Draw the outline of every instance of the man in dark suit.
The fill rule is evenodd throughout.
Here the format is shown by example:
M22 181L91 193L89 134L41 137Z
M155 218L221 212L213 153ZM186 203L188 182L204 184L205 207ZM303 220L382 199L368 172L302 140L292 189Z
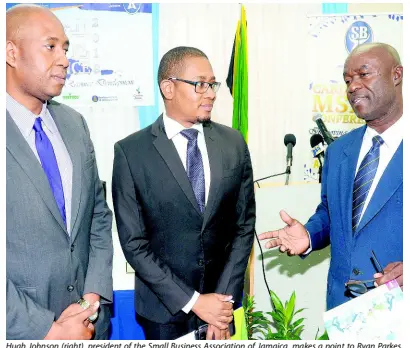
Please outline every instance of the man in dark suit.
M237 131L209 120L220 83L216 82L212 68L206 55L200 50L189 47L177 47L166 53L159 64L158 82L166 110L152 125L121 140L115 146L115 154L112 187L115 214L121 244L126 258L135 271L135 303L138 322L142 325L147 339L174 339L196 329L204 322L209 324L206 338L229 339L228 325L232 320L232 302L241 303L245 271L252 246L255 221L255 205L252 168L248 149L242 135Z
M10 9L6 15L6 140L7 212L6 249L7 253L6 274L7 339L30 340L51 339L89 339L93 336L98 339L108 339L110 319L108 304L112 301L112 213L107 207L97 169L94 150L85 121L79 113L68 107L49 100L61 93L69 64L66 54L69 44L62 25L55 15L47 9L32 5L19 5ZM96 320L97 307L101 307Z
M279 246L281 251L291 255L300 254L306 255L312 250L322 249L331 243L331 257L327 289L327 307L330 309L343 303L355 295L344 286L348 280L367 280L374 277L377 281L364 284L368 289L396 278L399 285L403 285L403 125L402 117L403 109L402 85L403 70L397 50L386 44L374 43L359 46L353 50L346 60L343 73L349 102L358 117L366 121L366 125L352 131L333 142L327 149L325 165L323 171L321 201L315 213L305 226L281 210L281 218L288 226L279 230L260 234L259 239L275 238L266 243L267 248ZM378 260L384 269L384 275L381 274L372 252L376 254Z

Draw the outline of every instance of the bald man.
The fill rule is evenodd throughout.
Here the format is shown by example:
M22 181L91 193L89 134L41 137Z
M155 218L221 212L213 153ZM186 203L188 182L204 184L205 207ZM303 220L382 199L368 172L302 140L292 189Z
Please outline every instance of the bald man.
M102 186L98 175L94 150L86 123L82 116L74 110L50 99L60 94L64 85L69 62L66 56L69 44L62 25L55 15L47 9L33 5L18 5L7 11L6 18L6 121L7 229L6 234L7 268L7 329L6 333L7 339L29 340L52 339L108 339L110 316L109 305L112 301L112 214L105 201Z
M389 45L381 43L359 45L345 60L343 76L345 81L348 100L357 116L366 121L366 125L350 132L331 144L327 149L325 165L323 171L321 201L315 213L304 226L281 210L281 216L286 225L283 229L260 234L259 239L272 239L266 243L266 248L279 247L281 251L293 255L307 255L313 250L319 250L331 244L331 258L327 289L327 306L329 310L370 289L394 279L403 287L403 123L403 98L402 93L403 69L397 51ZM358 293L346 284L350 280L359 282L361 286Z

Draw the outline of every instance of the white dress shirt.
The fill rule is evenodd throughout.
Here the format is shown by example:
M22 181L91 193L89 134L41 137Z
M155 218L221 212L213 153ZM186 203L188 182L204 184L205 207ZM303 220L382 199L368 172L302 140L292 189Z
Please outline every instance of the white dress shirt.
M184 167L186 171L187 150L188 140L180 132L186 128L182 125L170 117L164 112L163 115L164 126L167 137L172 140ZM205 207L207 202L210 184L210 168L208 154L205 139L203 127L202 123L197 123L190 127L198 130L198 136L197 141L198 147L201 153L204 171L205 187ZM191 300L181 309L188 314L197 300L200 294L196 290Z
M72 162L63 140L54 121L47 108L47 103L44 103L41 111L39 115L36 115L29 110L14 99L7 93L6 96L6 108L15 123L41 165L40 159L38 155L35 143L35 132L33 128L36 117L42 117L42 126L53 147L60 173L64 193L66 217L67 230L70 235L72 188Z
M374 129L370 127L367 127L364 135L357 163L355 175L356 175L361 163L373 144L372 140L374 136L379 135L383 138L384 142L380 147L380 155L378 167L370 189L366 198L362 212L359 220L359 224L364 214L379 182L385 170L393 156L394 155L403 139L403 123L402 116L399 120L382 133L380 134ZM310 243L309 249L302 255L308 255L312 250L310 236L308 232Z

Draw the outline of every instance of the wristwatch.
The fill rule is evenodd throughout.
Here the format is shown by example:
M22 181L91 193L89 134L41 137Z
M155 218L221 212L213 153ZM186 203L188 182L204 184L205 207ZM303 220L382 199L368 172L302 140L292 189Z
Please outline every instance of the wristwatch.
M82 297L76 302L84 309L86 309L90 307L90 303ZM98 315L98 309L97 312L96 312L87 319L92 323L97 319Z

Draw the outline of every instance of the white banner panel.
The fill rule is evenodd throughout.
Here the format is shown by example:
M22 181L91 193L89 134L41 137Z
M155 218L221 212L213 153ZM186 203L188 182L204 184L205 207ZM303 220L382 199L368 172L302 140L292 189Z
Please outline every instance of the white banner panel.
M72 106L88 106L95 103L100 104L131 106L141 106L154 105L154 82L152 78L153 64L152 31L152 4L94 4L90 3L71 6L65 6L58 8L53 7L54 12L62 22L70 42L70 47L67 55L70 63L67 73L67 79L62 95L54 99Z

